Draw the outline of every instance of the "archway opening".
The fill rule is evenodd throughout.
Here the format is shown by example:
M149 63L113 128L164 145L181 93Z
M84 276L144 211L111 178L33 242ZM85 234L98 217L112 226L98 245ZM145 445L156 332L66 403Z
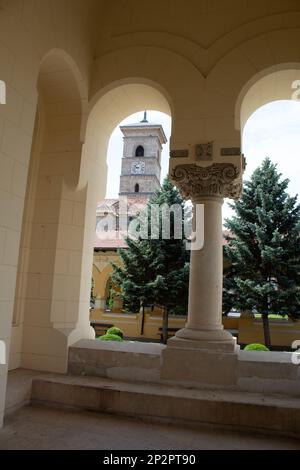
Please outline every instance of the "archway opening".
M243 151L248 158L244 178L248 180L256 167L259 166L265 157L269 157L273 163L276 163L280 172L286 178L290 179L289 191L293 196L299 191L300 178L300 102L289 100L278 100L266 104L259 108L250 116L245 125L243 131Z
M139 156L142 157L144 156L144 150L143 146L139 145L136 149L135 156Z
M287 196L295 196L298 192L300 177L300 140L299 136L300 126L299 78L300 74L297 69L269 71L254 82L249 83L245 88L239 116L242 133L242 147L247 163L244 179L252 182L246 186L244 199L235 206L236 212L227 212L227 217L237 216L227 226L235 239L235 252L240 254L239 247L243 247L244 253L248 253L249 261L245 264L243 252L239 259L232 257L235 273L233 277L239 287L239 292L235 291L239 297L237 304L243 309L251 311L257 320L262 320L263 332L263 342L269 347L276 348L280 347L290 349L292 341L278 332L270 322L296 319L290 313L295 307L292 301L285 301L283 297L287 291L296 287L297 280L291 269L296 252L294 234L298 229L293 224L295 210L293 209L295 202ZM253 293L258 285L263 293L263 286L272 286L261 302ZM243 291L242 282L238 284L241 278L253 286L253 290ZM243 273L244 264L249 266L248 272ZM259 167L259 171L255 173L255 178L251 179L253 172ZM267 264L265 260L266 253L270 254ZM234 298L234 289L229 293ZM285 256L279 255L281 249ZM273 251L276 243L277 252Z
M161 145L159 138L169 141L171 129L170 107L165 97L156 87L144 84L126 84L117 87L101 97L92 110L87 124L86 139L83 154L86 163L89 156L87 152L94 138L94 148L98 149L94 154L97 164L94 159L91 178L94 191L90 193L97 205L96 222L97 227L95 240L95 222L91 227L93 231L94 251L93 264L97 263L100 278L101 272L107 270L111 262L116 262L117 250L126 246L122 238L109 240L111 228L115 233L119 228L119 198L125 196L142 198L150 195L168 173L169 145ZM106 319L109 313L122 313L123 305L118 295L114 296L112 312L106 312L107 300L105 293L105 286L98 291L103 292L102 297L95 300L95 309L89 313L93 321ZM109 228L105 232L104 240L98 238L98 224L105 219ZM151 130L148 135L146 131L149 123ZM145 132L138 130L141 123ZM115 122L114 128L106 124ZM128 223L132 218L132 214L128 214ZM117 108L116 103L122 104L121 109ZM132 135L128 135L131 129L135 129ZM165 132L166 136L159 136Z
M249 179L255 168L259 166L265 157L269 157L272 161L278 165L278 170L286 177L290 179L290 195L295 195L298 190L300 178L298 163L299 159L300 132L300 66L296 64L290 65L288 64L267 69L253 77L244 87L237 100L235 118L236 127L241 130L241 147L246 159L246 167L243 180ZM231 217L233 213L226 201L224 205L223 218Z
M169 142L171 131L171 116L161 112L151 110L146 112L147 120L141 121L143 115L142 111L133 114L124 119L112 132L109 142L107 156L107 166L108 170L106 194L105 199L97 202L96 227L96 243L94 251L94 264L101 265L104 272L109 262L115 262L118 257L118 249L126 246L121 235L116 234L116 239L113 232L113 240L109 239L107 232L110 230L114 232L119 230L119 208L120 200L125 201L123 197L129 197L129 203L145 204L149 197L153 194L168 172L169 154ZM100 298L100 293L99 298L96 302L96 307L91 313L92 320L99 319L103 311L104 299ZM161 145L155 133L162 132L166 135L167 145ZM141 138L140 134L144 134L143 152L137 152L138 147L136 143ZM119 305L121 314L123 306L116 295L114 302L114 313ZM128 224L133 220L134 216L130 211L127 218ZM100 229L105 231L103 240L99 233L99 225L103 222ZM143 156L137 154L143 153Z
M72 60L61 51L54 50L43 59L38 80L39 102L32 151L26 197L18 271L13 330L10 353L10 368L22 367L57 372L65 372L67 367L68 347L80 338L91 338L95 334L90 326L89 309L90 305L93 252L95 245L95 213L97 202L105 197L107 182L107 166L106 161L108 142L114 128L127 116L138 111L142 112L145 108L154 109L171 114L169 103L163 92L153 85L141 83L118 83L103 91L92 101L88 111L86 96L83 89L83 83Z

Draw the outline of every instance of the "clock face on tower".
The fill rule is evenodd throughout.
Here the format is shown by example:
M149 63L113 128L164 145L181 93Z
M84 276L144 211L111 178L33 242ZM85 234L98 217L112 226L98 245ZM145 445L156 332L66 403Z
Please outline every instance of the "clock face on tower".
M143 174L145 171L145 162L139 161L137 162L133 162L131 165L131 173L134 174Z

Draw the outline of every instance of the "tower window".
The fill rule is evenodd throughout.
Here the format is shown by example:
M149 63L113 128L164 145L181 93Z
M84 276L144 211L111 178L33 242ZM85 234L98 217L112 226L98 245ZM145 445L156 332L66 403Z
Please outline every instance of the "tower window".
M136 149L135 156L142 157L144 156L144 150L143 146L138 146Z
M135 193L138 193L139 191L139 185L137 182L135 185Z

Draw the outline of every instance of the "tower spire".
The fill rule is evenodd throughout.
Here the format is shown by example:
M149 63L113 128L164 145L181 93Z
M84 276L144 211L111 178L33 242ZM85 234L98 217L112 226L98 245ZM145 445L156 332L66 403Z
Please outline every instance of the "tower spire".
M147 112L145 109L144 114L144 116L142 121L141 122L141 123L146 122L148 122L147 117Z

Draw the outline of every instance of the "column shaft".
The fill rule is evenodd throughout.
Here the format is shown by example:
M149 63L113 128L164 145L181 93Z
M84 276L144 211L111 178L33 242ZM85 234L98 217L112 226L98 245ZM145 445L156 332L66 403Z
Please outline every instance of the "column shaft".
M185 328L177 332L175 337L169 341L169 345L188 347L196 347L202 349L210 349L233 350L235 346L235 340L230 333L223 329L222 320L222 293L223 271L222 240L222 205L224 197L237 197L241 190L241 185L237 178L239 173L237 168L232 163L218 162L208 166L201 166L193 164L179 165L174 169L172 177L184 198L193 200L193 204L204 204L204 244L202 248L192 250L191 255L188 318ZM194 209L194 214L198 212Z
M222 250L222 198L213 198L201 201L204 205L204 244L202 249L191 251L188 318L186 328L209 330L222 329L222 268L223 263Z

